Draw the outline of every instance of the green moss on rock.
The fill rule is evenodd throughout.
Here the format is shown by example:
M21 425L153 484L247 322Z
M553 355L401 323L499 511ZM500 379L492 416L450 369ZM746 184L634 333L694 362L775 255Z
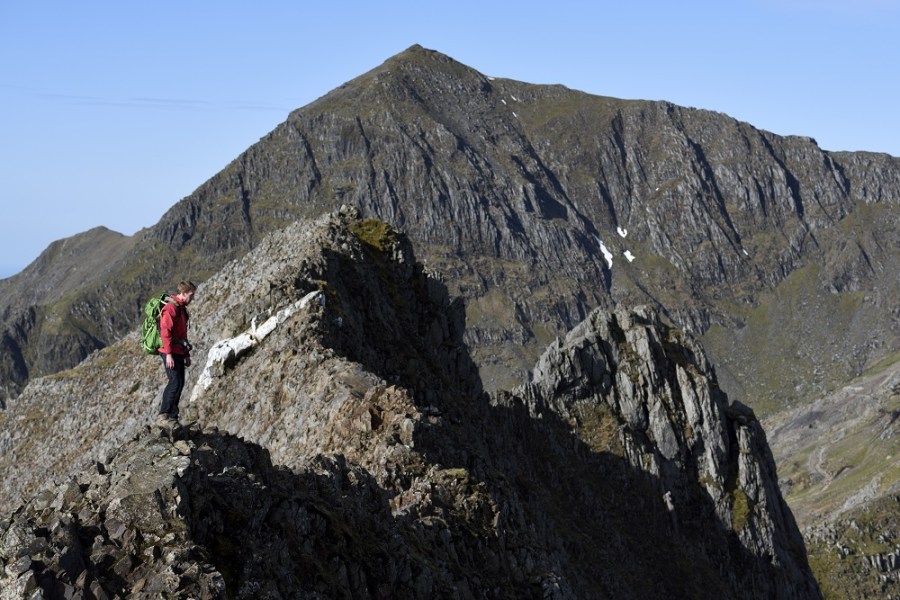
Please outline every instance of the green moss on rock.
M382 252L391 244L396 240L396 235L393 229L388 224L378 220L372 219L369 219L354 223L350 227L351 231L366 245L380 252Z

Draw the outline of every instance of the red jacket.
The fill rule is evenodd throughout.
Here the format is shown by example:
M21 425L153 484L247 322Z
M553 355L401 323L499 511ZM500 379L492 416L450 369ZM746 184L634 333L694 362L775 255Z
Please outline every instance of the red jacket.
M186 307L181 305L176 297L172 296L169 302L164 305L160 317L160 334L162 341L161 354L176 354L189 356L189 349L185 344L187 340L188 323L189 315Z

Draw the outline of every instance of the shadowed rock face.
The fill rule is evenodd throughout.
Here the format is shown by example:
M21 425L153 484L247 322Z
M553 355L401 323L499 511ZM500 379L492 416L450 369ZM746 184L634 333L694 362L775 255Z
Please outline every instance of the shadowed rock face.
M720 552L724 548L741 549L729 558L744 565L748 572L732 573L732 583L761 597L776 597L794 581L802 581L797 597L816 596L816 585L807 573L803 540L777 485L776 468L763 431L752 410L738 403L729 405L700 346L684 333L661 322L657 313L645 306L631 310L595 311L564 338L551 345L536 365L532 382L500 397L506 402L523 403L535 418L553 413L567 423L573 435L590 448L618 455L635 471L644 473L657 498L661 498L676 529L703 531L699 539L712 563L725 570ZM712 528L706 520L718 523Z
M5 299L20 298L34 280L34 271L0 282L0 394L16 395L28 378L68 367L132 329L144 300L184 275L200 282L297 218L315 217L346 203L407 233L419 256L444 274L450 293L466 300L466 338L487 390L515 386L552 338L577 325L593 308L650 304L693 335L703 334L730 396L752 404L807 397L857 374L866 362L897 347L900 332L894 303L900 282L883 274L897 271L900 236L895 206L900 194L900 165L889 155L825 152L809 138L775 136L723 115L656 102L626 101L584 94L558 86L541 86L488 77L441 54L415 46L301 109L118 251L107 253L108 268L99 277L73 282L59 299L22 307Z
M699 345L663 321L652 308L596 312L544 352L531 382L507 392L486 393L464 341L465 310L438 278L418 263L405 236L348 208L313 222L300 222L269 238L201 285L192 312L192 336L198 361L188 385L208 374L183 410L198 413L199 423L170 432L148 427L162 382L159 361L137 355L135 335L96 355L78 369L35 381L3 416L19 427L3 427L4 508L13 507L16 492L30 499L0 522L3 600L41 589L47 594L152 597L311 597L408 598L432 597L657 598L683 597L818 598L798 532L777 490L771 456L752 410L728 404ZM245 335L256 340L251 349L230 355L206 352L219 342ZM36 416L53 414L59 427L49 427ZM40 486L49 475L63 479L63 485Z

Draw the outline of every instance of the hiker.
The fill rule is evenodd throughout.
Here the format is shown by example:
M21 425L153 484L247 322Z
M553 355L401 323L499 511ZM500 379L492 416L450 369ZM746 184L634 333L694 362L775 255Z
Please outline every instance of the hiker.
M170 426L178 424L179 404L185 381L185 367L191 365L190 346L187 336L189 314L186 307L192 302L196 289L196 285L189 281L181 281L177 287L177 294L170 297L170 301L165 304L160 315L159 326L162 345L159 351L163 361L168 382L164 390L157 423L163 426Z

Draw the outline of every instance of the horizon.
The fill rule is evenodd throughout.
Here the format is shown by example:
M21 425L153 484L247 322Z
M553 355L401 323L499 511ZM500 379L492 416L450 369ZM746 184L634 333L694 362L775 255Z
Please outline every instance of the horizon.
M163 214L302 107L415 44L440 52L486 75L539 84L558 84L587 93L626 99L663 100L682 106L717 111L774 134L812 136L823 150L883 152L900 157L900 122L893 114L900 85L890 76L899 53L890 40L900 21L900 9L883 0L813 2L806 0L751 0L735 7L695 1L674 5L655 0L623 6L604 2L587 7L567 1L550 11L535 4L507 8L465 1L444 10L401 1L390 6L304 7L285 2L268 3L245 12L234 2L185 6L165 1L150 8L124 7L107 1L85 6L64 3L0 7L0 51L15 58L0 69L0 102L4 134L0 166L7 189L0 249L0 280L19 273L53 242L101 226L129 236L158 222Z

